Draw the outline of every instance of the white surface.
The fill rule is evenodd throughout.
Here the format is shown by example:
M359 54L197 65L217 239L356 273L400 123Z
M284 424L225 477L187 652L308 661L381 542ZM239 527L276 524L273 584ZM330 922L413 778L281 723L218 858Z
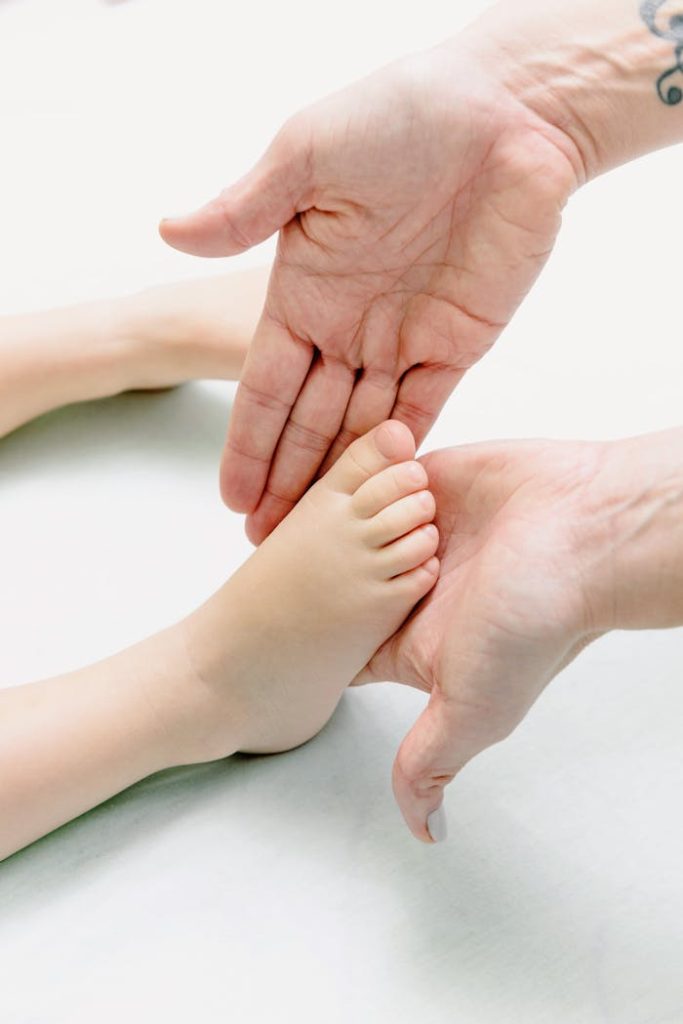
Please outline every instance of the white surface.
M681 824L683 642L678 632L613 636L592 648L553 685L515 736L471 765L448 793L451 840L441 848L425 849L408 837L392 801L388 777L395 748L423 702L421 695L388 685L351 693L324 734L302 749L275 759L237 759L151 779L0 866L0 1018L4 1024L73 1024L150 1021L441 1024L680 1024L683 1020L683 828ZM226 2L142 0L121 4L16 0L0 4L1 177L0 309L33 308L205 272L205 265L165 249L154 234L157 217L191 205L243 171L289 111L395 55L443 36L477 10L475 2L407 5L349 0L337 9L310 0ZM9 684L73 667L118 648L179 616L218 584L249 553L240 524L218 501L216 467L228 411L226 387L196 385L168 395L130 396L49 416L0 444L0 679ZM680 151L657 155L596 183L572 201L553 263L503 340L458 390L428 443L432 447L491 435L614 436L672 425L681 419Z

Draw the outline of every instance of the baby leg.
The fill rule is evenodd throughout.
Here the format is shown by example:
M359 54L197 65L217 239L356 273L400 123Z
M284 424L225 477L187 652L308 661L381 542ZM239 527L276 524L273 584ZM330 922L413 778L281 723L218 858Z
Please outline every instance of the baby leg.
M0 437L39 415L66 404L110 396L127 390L164 388L193 379L238 379L265 297L267 270L262 269L156 287L131 296L38 313L0 317Z
M438 572L436 528L431 523L435 511L424 468L414 460L414 442L406 427L390 421L353 444L225 586L183 622L99 664L53 680L0 691L0 859L149 774L171 766L217 759L238 751L273 752L301 744L319 731L333 712L345 687L434 585Z

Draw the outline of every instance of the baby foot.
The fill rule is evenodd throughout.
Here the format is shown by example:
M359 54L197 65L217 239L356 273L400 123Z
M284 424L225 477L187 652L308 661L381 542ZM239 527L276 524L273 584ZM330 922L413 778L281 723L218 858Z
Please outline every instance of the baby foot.
M438 573L438 532L432 521L436 510L424 468L414 460L415 444L408 427L390 420L354 443L219 592L182 624L195 682L195 701L200 701L187 760L213 760L239 750L258 753L276 752L299 745L319 731L333 713L343 691L387 637L395 632L417 602L434 586Z

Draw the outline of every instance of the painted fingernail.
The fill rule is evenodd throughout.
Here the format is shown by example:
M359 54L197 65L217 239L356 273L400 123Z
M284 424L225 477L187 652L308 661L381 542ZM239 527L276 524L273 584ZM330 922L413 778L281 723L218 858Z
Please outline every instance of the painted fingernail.
M446 816L443 802L439 807L429 814L427 818L427 828L432 839L436 843L442 842L447 839L448 833Z

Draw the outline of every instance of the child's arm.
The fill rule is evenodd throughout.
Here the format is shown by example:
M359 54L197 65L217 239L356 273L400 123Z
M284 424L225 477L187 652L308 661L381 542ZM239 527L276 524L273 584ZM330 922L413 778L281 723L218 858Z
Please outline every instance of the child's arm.
M109 396L131 389L169 387L194 378L237 379L263 304L268 272L260 269L223 276L154 287L132 296L32 314L0 317L0 437L40 414L66 404Z

